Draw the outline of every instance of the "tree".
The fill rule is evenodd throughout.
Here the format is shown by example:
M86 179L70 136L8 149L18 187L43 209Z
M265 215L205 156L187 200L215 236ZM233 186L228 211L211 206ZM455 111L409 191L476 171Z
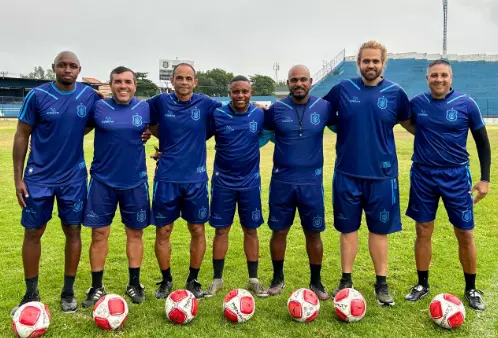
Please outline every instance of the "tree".
M28 74L24 75L21 74L21 78L36 79L56 80L55 79L55 73L51 70L53 69L48 69L44 70L41 66L35 66L33 70L33 71Z
M252 95L257 96L271 96L275 95L275 82L271 77L263 75L255 74L250 78L252 85Z
M195 91L210 96L227 96L228 89L228 85L230 81L234 76L232 72L227 72L223 69L215 68L216 69L209 70L205 72L199 71L197 74L198 84Z
M136 72L137 84L137 89L135 95L135 96L140 97L151 97L155 95L159 92L159 88L158 87L155 83L148 79L147 80L148 73L146 72Z

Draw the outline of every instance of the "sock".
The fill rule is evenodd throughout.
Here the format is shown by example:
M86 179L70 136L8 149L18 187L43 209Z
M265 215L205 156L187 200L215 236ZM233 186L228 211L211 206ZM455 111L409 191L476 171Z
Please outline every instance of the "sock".
M136 268L129 268L129 285L134 286L138 286L140 283L140 267Z
M163 281L172 281L172 277L170 268L169 268L165 270L161 270L162 275L163 279Z
M62 292L66 294L74 294L74 288L75 276L71 276L65 275L64 278L64 284Z
M38 276L36 276L34 277L25 279L26 287L26 295L32 296L33 295L38 291Z
M282 260L276 261L278 260L272 260L273 268L274 271L273 276L273 280L276 281L280 281L284 279L283 269L284 261Z
M310 271L311 275L310 282L311 284L316 286L320 284L321 280L320 276L321 268L321 264L311 264L310 262Z
M427 288L429 286L428 281L428 275L429 271L428 270L424 271L417 270L418 278L418 284L419 284Z
M344 273L343 271L342 276L342 278L341 279L345 281L352 281L352 273Z
M466 291L477 288L475 286L476 274L470 274L464 273L465 281L466 285L465 290Z
M187 279L187 282L189 282L193 280L197 280L199 271L200 271L200 267L199 269L197 269L190 267L190 271L189 275Z
M102 283L104 270L100 270L102 271L92 272L92 287L95 288L99 288L103 286L103 284Z
M387 277L385 276L381 276L377 275L376 278L376 285L385 284L387 284L387 280L386 282Z
M247 265L248 269L249 278L253 278L257 279L258 277L258 261L247 261Z
M214 274L213 278L216 279L222 279L222 277L224 266L224 259L213 259L213 266Z

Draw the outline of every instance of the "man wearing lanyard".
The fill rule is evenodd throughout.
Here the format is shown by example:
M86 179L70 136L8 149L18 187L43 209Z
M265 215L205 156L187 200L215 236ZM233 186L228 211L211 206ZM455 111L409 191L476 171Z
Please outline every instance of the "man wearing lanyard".
M294 220L297 207L306 239L306 247L310 264L311 278L309 288L314 291L321 300L328 300L328 295L323 286L320 278L323 250L320 234L325 228L322 174L323 166L323 133L325 127L336 123L336 115L332 114L331 105L320 98L310 96L309 92L312 81L308 68L299 64L289 70L287 83L291 94L286 98L273 104L265 114L265 120L264 129L274 131L275 137L274 164L269 196L269 205L270 211L268 223L273 232L270 242L270 247L274 272L272 281L267 293L271 295L279 295L284 285L284 276L283 269L287 235Z

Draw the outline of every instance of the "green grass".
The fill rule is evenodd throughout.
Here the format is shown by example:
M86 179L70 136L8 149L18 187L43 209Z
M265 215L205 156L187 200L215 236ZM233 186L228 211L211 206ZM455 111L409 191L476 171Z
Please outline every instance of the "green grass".
M478 252L478 287L484 291L488 309L485 313L476 313L468 308L465 326L451 332L441 329L433 324L428 313L429 297L416 303L404 302L404 296L416 280L413 248L415 236L414 221L402 216L403 231L390 236L389 282L397 304L391 308L380 308L373 297L374 273L367 246L367 232L364 224L360 231L360 249L354 269L355 286L366 297L368 314L360 322L352 324L341 323L335 316L332 302L322 302L320 314L313 323L303 324L292 321L286 310L287 297L293 289L308 286L309 271L303 236L298 218L289 235L285 265L286 287L280 297L256 300L256 313L250 321L241 325L234 325L225 320L221 310L223 295L200 301L197 318L187 326L176 326L169 323L164 314L164 301L156 300L153 295L160 274L154 253L155 231L153 225L145 230L145 252L141 277L146 289L147 300L141 305L130 304L130 314L125 326L115 333L102 331L92 323L91 310L80 308L76 314L63 314L59 308L59 296L62 284L64 260L64 236L55 212L43 238L39 285L42 299L51 309L52 321L46 337L81 337L85 336L154 337L164 336L185 337L241 337L245 336L272 337L338 337L345 336L398 337L405 336L430 337L447 335L488 337L496 335L498 328L497 319L498 281L497 211L498 200L493 184L490 193L475 209L476 228L475 236ZM0 244L1 277L0 282L0 311L1 315L0 337L11 336L9 310L18 303L24 292L24 285L21 252L23 229L20 224L20 210L15 198L11 153L15 121L0 121L0 225L2 233ZM452 293L463 299L464 280L457 254L457 243L445 211L440 204L433 244L434 253L430 275L431 296L444 292ZM324 176L327 230L323 233L324 255L322 274L323 283L331 292L340 277L339 237L332 224L331 185L335 155L335 135L327 131L325 135L325 165ZM123 295L128 276L124 232L120 219L116 217L113 224L104 278L107 291ZM247 273L242 244L242 233L237 220L230 234L230 245L224 272L225 290L246 286ZM176 288L183 288L188 270L189 234L184 221L178 220L172 236L172 272ZM397 126L396 135L400 172L401 211L403 215L408 202L410 157L412 152L413 137ZM83 251L75 287L77 299L80 303L91 280L88 252L90 241L90 230L82 229ZM260 231L260 278L265 285L271 281L272 271L269 249L270 230L264 224ZM262 148L261 170L263 183L263 213L266 220L268 215L267 199L272 162L273 145ZM200 275L200 280L206 288L212 277L211 252L214 231L207 226L208 248ZM493 150L493 163L498 162L498 128L490 126L489 133ZM474 180L478 179L479 167L474 143L470 139L471 167ZM86 161L90 164L93 150L93 134L85 139ZM211 140L208 144L208 172L212 170L214 144ZM154 162L148 158L149 178L153 178ZM156 140L152 139L147 145L147 153L151 154ZM492 170L492 182L498 181L496 170Z

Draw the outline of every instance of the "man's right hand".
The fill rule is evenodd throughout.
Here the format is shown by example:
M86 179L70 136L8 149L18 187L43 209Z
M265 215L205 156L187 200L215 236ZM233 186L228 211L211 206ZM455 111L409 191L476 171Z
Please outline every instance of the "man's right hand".
M160 152L158 147L154 146L154 150L157 152L150 156L150 158L151 158L157 161L158 161L162 153Z
M26 207L26 203L24 199L24 198L28 198L29 196L26 186L23 180L21 180L16 183L16 194L18 202L21 207L22 208Z

